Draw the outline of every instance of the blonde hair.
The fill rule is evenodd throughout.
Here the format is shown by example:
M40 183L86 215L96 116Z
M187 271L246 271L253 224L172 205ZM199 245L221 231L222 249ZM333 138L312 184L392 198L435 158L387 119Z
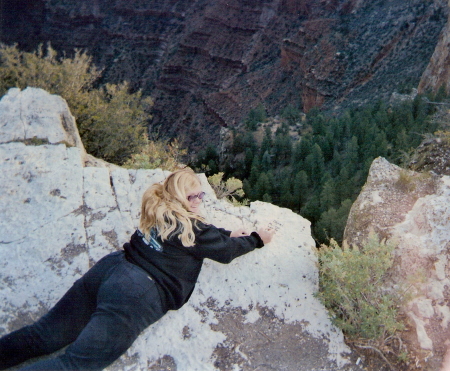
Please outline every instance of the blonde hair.
M163 184L156 183L149 187L144 194L142 200L140 223L139 229L148 237L152 228L155 228L163 241L170 237L173 234L177 234L183 245L187 247L195 245L195 236L192 225L199 221L205 222L203 218L189 211L189 204L186 193L201 185L200 180L191 169L185 169L174 172L166 178Z

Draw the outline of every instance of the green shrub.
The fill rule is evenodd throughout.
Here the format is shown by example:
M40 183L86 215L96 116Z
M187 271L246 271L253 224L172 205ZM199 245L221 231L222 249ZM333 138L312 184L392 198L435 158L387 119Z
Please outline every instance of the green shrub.
M82 139L87 151L93 155L114 163L122 164L134 154L139 152L146 144L144 133L146 124L150 118L149 110L153 103L150 97L143 98L140 91L132 94L129 93L128 82L119 85L107 84L103 87L79 95L77 101L73 104L74 112Z
M101 73L92 63L92 59L84 52L76 50L73 58L65 57L58 58L55 50L49 45L44 52L42 45L33 53L22 52L15 46L0 45L0 95L4 94L10 87L17 87L23 89L29 86L42 88L50 93L59 95L66 100L77 122L81 137L87 151L93 155L117 164L123 164L133 154L138 152L145 143L144 134L146 125L151 117L149 111L153 103L151 98L143 98L141 92L130 94L127 82L118 85L108 84L99 88L93 88Z
M208 177L208 181L215 192L218 199L225 199L237 206L244 205L248 205L248 200L238 201L236 197L242 198L244 195L243 185L242 181L236 178L230 178L225 181L222 180L224 175L223 171Z
M23 52L18 49L16 45L12 46L7 46L0 43L0 95L5 94L8 89L12 87L17 87L23 89L29 86L42 88L53 94L61 95L66 100L73 100L77 94L91 88L96 80L100 77L100 72L96 67L92 65L92 59L84 52L76 50L73 58L67 58L65 57L58 59L56 51L49 45L44 52L41 44L34 53Z
M344 244L343 249L332 239L329 246L322 246L319 250L320 274L320 291L317 295L330 312L332 320L346 335L350 339L362 339L369 340L380 346L390 337L404 329L404 325L398 320L398 307L402 299L400 290L393 287L388 281L388 270L392 266L394 245L392 243L380 242L376 234L371 234L361 250L356 247L350 248Z
M174 171L180 167L182 157L187 154L187 150L182 148L176 139L169 143L161 140L157 141L153 141L145 138L146 143L142 148L140 152L132 155L124 164L124 167L139 169L151 169L160 168L164 170Z

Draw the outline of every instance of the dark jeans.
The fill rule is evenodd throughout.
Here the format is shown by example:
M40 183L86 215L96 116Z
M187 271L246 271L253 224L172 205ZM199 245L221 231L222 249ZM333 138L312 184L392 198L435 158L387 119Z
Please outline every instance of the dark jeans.
M140 268L125 259L124 253L120 251L105 256L80 279L76 282L56 305L48 313L35 323L11 333L0 339L0 369L5 369L35 357L52 353L68 345L64 353L56 358L41 361L27 366L22 370L101 370L117 359L127 350L142 331L165 314L155 282Z

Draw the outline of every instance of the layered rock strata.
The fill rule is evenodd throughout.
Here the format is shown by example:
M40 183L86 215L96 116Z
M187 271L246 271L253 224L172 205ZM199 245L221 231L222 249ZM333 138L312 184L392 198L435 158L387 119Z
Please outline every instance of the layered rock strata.
M0 41L19 44L22 48L33 49L40 43L50 41L55 48L70 54L74 48L87 49L97 64L104 69L104 81L113 82L130 81L134 89L140 88L155 98L153 129L170 136L180 136L190 147L199 149L203 143L200 138L217 145L221 126L233 127L240 124L251 109L263 104L270 115L280 114L288 104L306 111L316 106L331 108L347 102L362 103L389 97L392 92L416 87L438 41L438 36L447 20L447 2L443 0L380 1L366 0L295 1L289 0L240 1L234 0L173 0L145 2L139 0L52 1L3 0L0 5Z

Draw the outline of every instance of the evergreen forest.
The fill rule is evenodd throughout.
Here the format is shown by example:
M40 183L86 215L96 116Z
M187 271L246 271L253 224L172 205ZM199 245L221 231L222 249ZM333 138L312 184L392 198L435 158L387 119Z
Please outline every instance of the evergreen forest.
M254 122L267 120L261 107L251 110L240 131L234 131L234 137L228 158L224 162L213 145L200 152L193 166L199 171L205 171L208 176L223 170L225 177L235 177L242 180L245 195L250 201L261 200L291 209L311 221L313 235L317 243L328 243L331 237L341 244L349 210L366 180L371 163L376 157L381 156L398 165L406 164L412 152L421 142L426 133L434 133L439 127L433 117L437 102L444 98L442 91L434 96L417 96L391 105L381 101L350 109L337 116L314 108L302 119L299 111L289 106L281 113L282 123L274 132L270 124L265 127L262 140L255 139L256 128L265 124ZM298 139L293 139L292 130L295 123L299 134Z

